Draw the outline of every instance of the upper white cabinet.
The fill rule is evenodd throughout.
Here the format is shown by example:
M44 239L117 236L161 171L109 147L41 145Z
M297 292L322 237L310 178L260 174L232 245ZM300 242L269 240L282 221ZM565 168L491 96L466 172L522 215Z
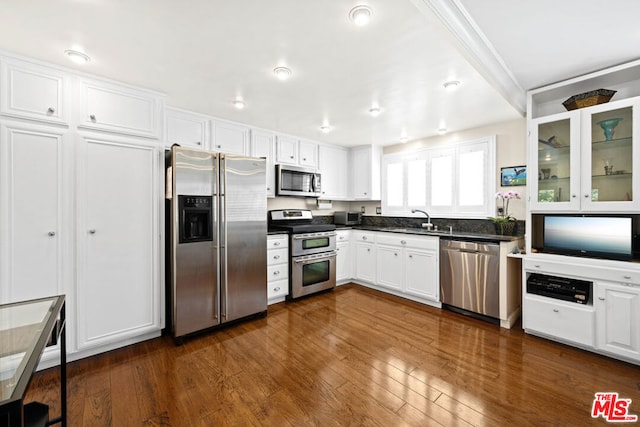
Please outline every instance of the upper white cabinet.
M348 198L348 173L349 167L348 154L348 150L342 147L322 144L319 147L319 168L321 175L321 185L322 193L320 199L335 200L344 200Z
M640 174L633 170L640 160L640 153L638 149L638 117L640 105L640 98L633 98L531 120L530 158L530 206L532 211L543 211L574 210L609 212L636 211L640 206Z
M160 138L163 100L160 95L152 92L104 81L81 78L79 85L78 123L81 127L132 135L156 138Z
M53 123L68 124L68 104L67 100L70 87L68 74L56 69L10 58L0 58L0 72L1 76L0 93L0 112L6 115Z
M248 155L250 154L249 145L249 128L245 126L229 122L217 120L212 120L212 135L211 150L229 154Z
M298 158L299 148L299 143L298 139L289 136L281 135L277 135L276 140L276 163L295 165L299 164Z
M182 146L203 149L209 149L210 145L210 117L181 110L170 108L166 108L165 131L165 146L169 147L174 144L178 144Z
M318 144L314 142L301 140L299 143L299 165L315 169L319 168L318 167Z
M380 147L372 146L362 146L352 148L350 152L350 167L349 169L351 174L350 181L352 187L351 195L354 200L380 200L381 178L380 172L381 162L381 151Z
M275 136L272 132L255 129L251 129L251 156L256 157L262 157L266 158L266 173L267 197L275 197L275 168L274 164L275 150Z

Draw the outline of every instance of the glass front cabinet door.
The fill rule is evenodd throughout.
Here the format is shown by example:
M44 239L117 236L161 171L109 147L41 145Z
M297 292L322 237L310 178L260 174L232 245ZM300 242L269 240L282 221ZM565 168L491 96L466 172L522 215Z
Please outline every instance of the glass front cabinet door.
M580 210L580 111L574 111L536 119L532 121L530 151L530 169L527 173L528 177L530 209L534 211L551 211L574 210Z
M640 206L639 174L633 168L640 164L640 158L636 141L638 141L637 118L640 106L640 98L632 98L584 109L582 117L581 137L583 141L582 160L582 209L592 211L636 211Z

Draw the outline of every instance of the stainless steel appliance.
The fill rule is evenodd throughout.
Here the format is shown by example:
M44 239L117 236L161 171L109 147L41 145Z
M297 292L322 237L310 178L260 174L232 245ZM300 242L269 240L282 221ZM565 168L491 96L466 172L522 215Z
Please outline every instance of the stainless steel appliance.
M336 283L336 239L335 224L313 224L311 211L305 210L291 209L293 210L274 210L269 212L269 228L288 231L290 238L290 269L289 298L294 299L299 297L334 288Z
M361 224L361 212L352 212L336 211L334 214L334 223L340 225L357 225Z
M499 302L500 298L499 285L499 244L477 241L464 241L440 239L440 278L442 303L449 307L460 308L478 314L495 318L499 318Z
M316 197L321 196L321 176L316 170L307 168L278 164L276 167L276 182L277 190L276 195L281 196Z
M258 313L267 313L266 272L266 178L265 159L231 155L174 146L171 153L172 194L171 209L171 271L172 331L175 338Z

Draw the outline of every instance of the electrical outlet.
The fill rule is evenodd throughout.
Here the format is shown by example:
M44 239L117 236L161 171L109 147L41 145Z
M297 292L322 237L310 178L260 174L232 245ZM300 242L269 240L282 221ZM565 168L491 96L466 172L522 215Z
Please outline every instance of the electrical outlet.
M504 211L502 207L498 207L497 210L499 215L503 215Z
M380 215L381 213L381 207L376 207L376 214Z
M361 206L361 214L365 214L366 209L365 206Z

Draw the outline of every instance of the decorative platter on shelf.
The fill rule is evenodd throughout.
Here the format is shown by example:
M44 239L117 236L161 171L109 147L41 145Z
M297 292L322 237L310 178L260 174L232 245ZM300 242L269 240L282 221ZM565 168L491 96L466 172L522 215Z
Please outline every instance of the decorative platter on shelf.
M609 102L609 101L617 91L605 89L599 89L579 94L572 96L563 102L564 107L569 111Z

